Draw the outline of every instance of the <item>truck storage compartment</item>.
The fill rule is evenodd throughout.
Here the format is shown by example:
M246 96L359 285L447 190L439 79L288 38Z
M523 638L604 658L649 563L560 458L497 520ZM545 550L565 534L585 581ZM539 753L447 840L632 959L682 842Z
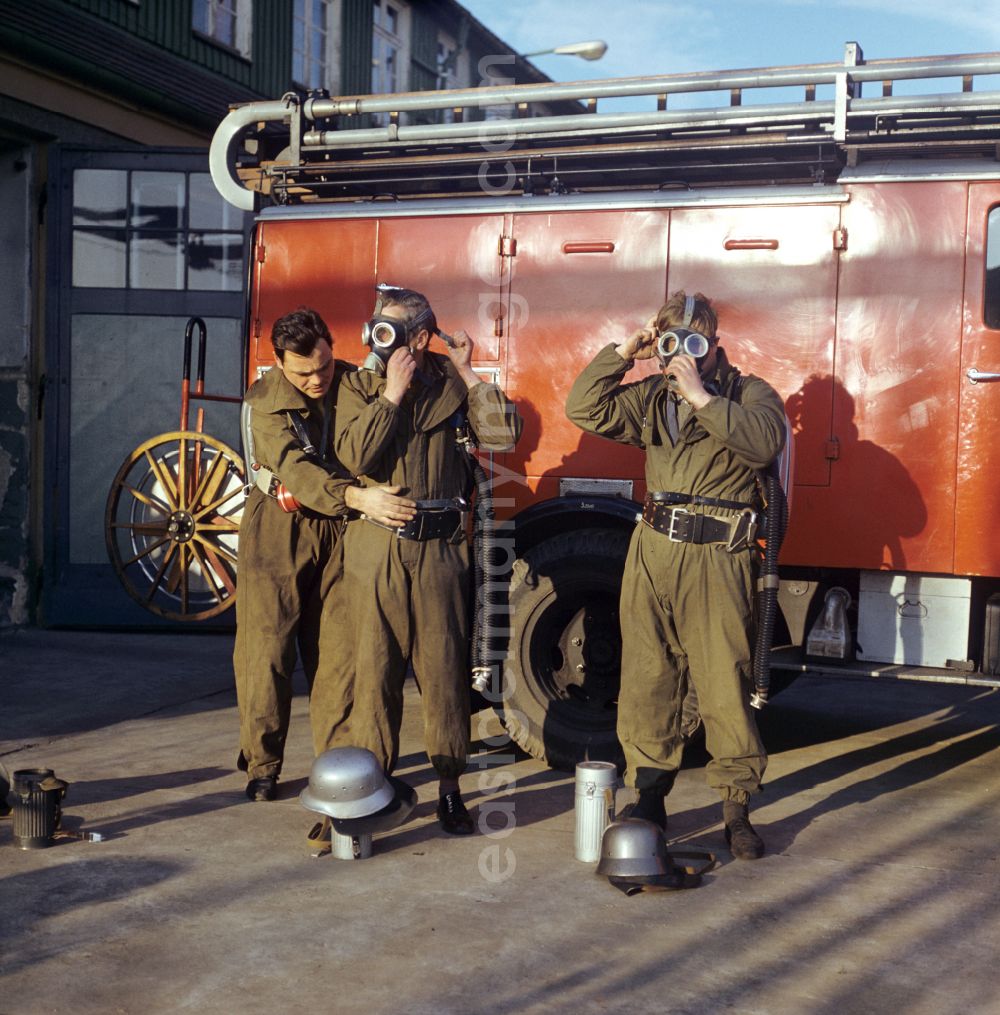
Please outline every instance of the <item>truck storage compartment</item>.
M950 661L964 661L967 657L971 591L971 579L862 570L860 580L857 659L875 662L945 668Z

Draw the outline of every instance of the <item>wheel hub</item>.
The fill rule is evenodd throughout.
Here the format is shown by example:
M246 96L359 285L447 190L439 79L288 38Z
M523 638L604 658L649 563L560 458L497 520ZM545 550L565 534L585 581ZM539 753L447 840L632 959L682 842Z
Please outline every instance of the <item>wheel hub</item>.
M170 538L176 543L186 543L193 537L195 530L195 522L193 517L189 512L182 510L176 510L171 513L168 519L167 531Z

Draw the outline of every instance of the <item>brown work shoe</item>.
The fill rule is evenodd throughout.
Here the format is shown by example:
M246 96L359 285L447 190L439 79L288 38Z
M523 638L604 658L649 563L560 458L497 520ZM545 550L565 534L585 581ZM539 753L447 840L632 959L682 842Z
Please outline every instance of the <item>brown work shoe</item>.
M764 843L753 828L749 820L747 805L725 800L723 807L723 814L725 826L725 839L734 857L743 860L752 860L761 858L765 851Z

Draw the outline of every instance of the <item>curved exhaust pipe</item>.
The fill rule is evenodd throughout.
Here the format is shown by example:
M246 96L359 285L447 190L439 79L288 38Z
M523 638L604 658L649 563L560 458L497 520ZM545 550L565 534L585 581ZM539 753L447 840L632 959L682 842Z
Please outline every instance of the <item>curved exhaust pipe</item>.
M209 151L209 167L213 182L221 196L230 204L243 211L255 211L257 194L245 186L236 174L236 158L237 146L245 129L252 124L287 120L298 105L298 97L291 93L278 100L248 103L233 108L216 129Z

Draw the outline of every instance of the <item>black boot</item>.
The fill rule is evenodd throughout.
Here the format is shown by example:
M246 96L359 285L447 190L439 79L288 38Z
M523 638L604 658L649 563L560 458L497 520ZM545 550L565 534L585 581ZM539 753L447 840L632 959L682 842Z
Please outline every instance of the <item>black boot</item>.
M640 790L636 801L632 804L623 809L620 820L637 819L650 821L665 831L667 826L667 817L665 809L665 797L662 789L651 789L647 790Z
M723 814L726 841L735 859L752 860L762 857L765 851L764 844L751 825L748 815L748 806L734 801L723 801Z
M437 810L437 817L441 827L446 833L454 835L471 835L474 831L474 822L466 807L458 790L440 794Z
M277 776L265 776L248 780L245 792L249 800L253 802L261 802L274 800L276 796L276 792Z

